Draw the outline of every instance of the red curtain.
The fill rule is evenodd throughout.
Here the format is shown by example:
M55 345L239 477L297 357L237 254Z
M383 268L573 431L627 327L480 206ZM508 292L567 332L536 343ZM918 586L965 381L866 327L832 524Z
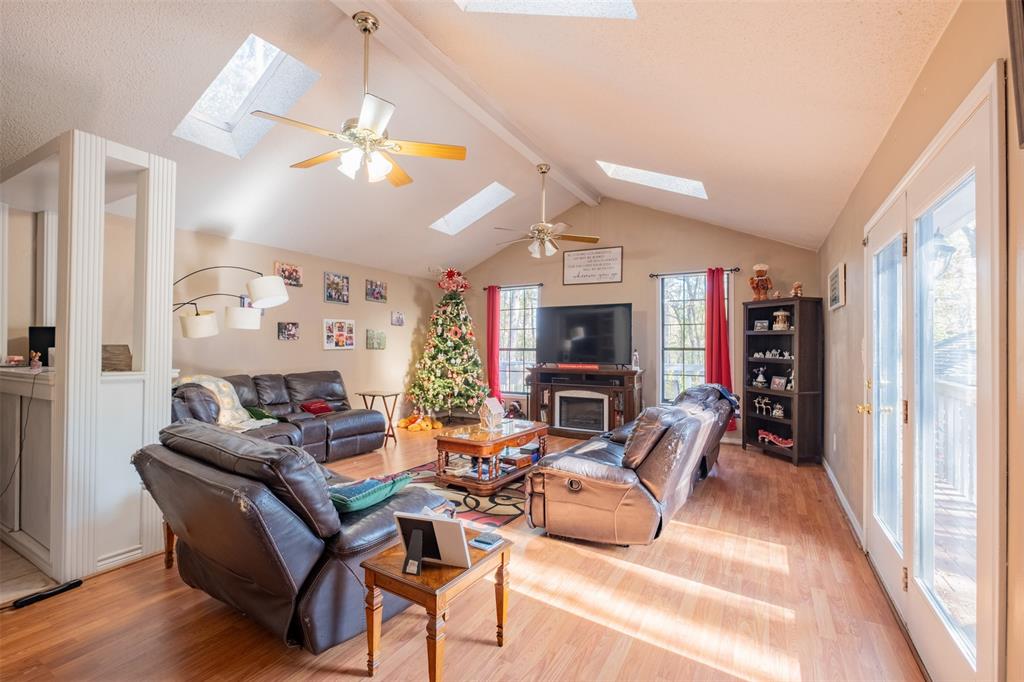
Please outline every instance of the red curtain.
M725 301L725 277L723 268L708 268L706 275L706 331L705 376L706 382L719 384L732 391L729 343ZM735 419L731 419L727 429L731 431L736 429Z
M487 376L492 395L499 400L503 400L500 388L500 359L499 355L500 331L500 286L491 285L487 287L486 357L487 361Z

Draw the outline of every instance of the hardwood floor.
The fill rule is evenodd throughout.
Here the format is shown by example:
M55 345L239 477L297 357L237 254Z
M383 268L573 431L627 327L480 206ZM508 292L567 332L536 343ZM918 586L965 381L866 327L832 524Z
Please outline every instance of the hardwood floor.
M551 539L518 520L504 529L516 542L510 567L511 599L503 649L496 647L493 584L482 580L453 604L447 629L446 672L448 680L646 680L675 679L808 680L920 680L922 676L862 553L857 549L821 467L792 468L791 464L725 445L716 472L698 488L653 546L621 548ZM366 638L356 637L317 657L288 647L234 610L183 584L174 570L164 570L160 556L87 580L84 587L24 609L0 614L0 676L4 679L129 680L366 678ZM382 662L374 679L426 679L425 617L421 609L411 608L382 625ZM431 434L399 433L399 445L338 463L331 468L357 477L404 469L433 459ZM567 441L551 438L552 452Z

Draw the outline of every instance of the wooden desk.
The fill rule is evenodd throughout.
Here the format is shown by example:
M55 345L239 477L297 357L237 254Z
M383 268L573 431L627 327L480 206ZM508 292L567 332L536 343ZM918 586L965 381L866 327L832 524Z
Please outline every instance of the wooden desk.
M497 621L496 638L499 648L504 642L504 628L508 611L509 579L509 565L512 543L506 538L501 545L489 552L469 546L471 566L467 569L433 564L423 564L421 576L402 573L405 551L400 543L361 563L365 571L367 640L368 648L367 670L371 678L380 663L380 640L383 599L381 589L400 596L425 608L427 615L427 648L429 680L435 682L443 678L445 630L450 602L495 568L495 597ZM469 541L481 533L467 529L466 536Z

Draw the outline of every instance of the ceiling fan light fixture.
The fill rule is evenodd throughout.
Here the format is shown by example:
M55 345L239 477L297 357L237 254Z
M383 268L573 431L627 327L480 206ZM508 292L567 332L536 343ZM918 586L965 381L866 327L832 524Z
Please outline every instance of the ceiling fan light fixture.
M528 250L531 256L535 258L541 258L541 249L539 241L534 240L528 245Z
M553 242L553 241L549 239L544 239L544 256L552 256L556 254L557 248Z
M373 151L368 157L367 166L369 183L378 182L386 179L393 167L392 163L378 151Z
M356 176L362 165L364 155L362 150L357 148L352 148L341 154L338 170L351 179L355 180Z

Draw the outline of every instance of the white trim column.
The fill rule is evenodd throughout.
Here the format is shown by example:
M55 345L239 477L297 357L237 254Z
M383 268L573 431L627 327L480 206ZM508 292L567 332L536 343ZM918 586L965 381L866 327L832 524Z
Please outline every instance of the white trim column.
M172 323L172 287L173 275L176 165L173 161L149 154L148 169L140 173L137 200L135 240L135 276L133 345L134 349L133 370L145 372L142 435L144 444L158 442L159 430L169 422L171 407ZM149 494L143 488L141 507L141 540L144 555L162 548L162 515Z
M55 453L51 491L53 501L51 557L56 580L63 581L93 573L96 569L95 538L95 485L98 438L102 329L102 298L105 195L106 140L74 129L62 136L60 144L60 167L57 306L56 368L52 433Z
M57 213L53 211L42 211L35 213L35 249L36 253L35 266L35 325L44 326L56 326L57 279L57 262L58 258L57 241L59 227Z
M8 350L8 276L9 271L8 260L9 254L8 239L9 225L8 218L9 214L8 205L0 202L0 357L6 357Z

